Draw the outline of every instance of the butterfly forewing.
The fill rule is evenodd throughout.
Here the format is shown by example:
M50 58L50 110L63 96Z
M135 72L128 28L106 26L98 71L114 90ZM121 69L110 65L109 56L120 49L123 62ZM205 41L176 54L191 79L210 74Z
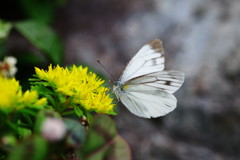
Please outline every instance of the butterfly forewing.
M124 82L137 77L140 76L147 74L156 72L161 71L164 69L164 62L165 60L163 56L164 51L162 45L162 41L161 41L157 39L151 41L147 44L142 47L132 59L127 66L123 72L123 73L120 79L121 82Z

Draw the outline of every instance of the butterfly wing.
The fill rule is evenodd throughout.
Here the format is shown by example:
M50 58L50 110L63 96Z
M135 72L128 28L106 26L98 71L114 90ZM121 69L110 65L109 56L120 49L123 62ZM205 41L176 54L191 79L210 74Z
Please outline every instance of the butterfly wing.
M175 109L177 101L174 95L168 93L157 89L153 90L149 90L145 91L138 92L140 91L128 91L120 96L120 99L125 106L129 109L129 111L138 116L146 118L149 118L154 117L152 118L159 117L165 115ZM138 89L139 86L138 85L136 89Z
M184 73L177 71L162 71L138 77L128 81L123 84L123 88L119 98L126 107L134 114L141 117L147 118L163 116L172 111L176 108L177 101L175 97L172 93L179 89L182 84L184 80Z
M145 90L152 90L157 89L171 94L173 93L180 88L184 81L184 73L179 71L169 70L170 71L165 71L157 72L149 74L132 79L124 83L124 85L130 86L128 88L128 90L132 91ZM138 86L137 88L135 87Z
M123 72L121 78L120 76L120 81L123 82L124 82L137 77L148 74L161 71L164 69L164 64L165 60L163 56L164 50L162 46L162 41L161 41L158 39L150 41L147 45L146 43L131 60Z

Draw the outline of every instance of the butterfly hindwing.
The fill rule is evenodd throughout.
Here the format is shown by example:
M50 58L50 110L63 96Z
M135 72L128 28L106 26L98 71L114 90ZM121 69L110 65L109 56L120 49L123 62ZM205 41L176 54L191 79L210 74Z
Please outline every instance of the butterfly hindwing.
M177 101L174 95L168 93L157 89L153 89L151 90L146 91L148 92L141 91L143 92L134 92L126 90L124 94L120 97L120 99L125 106L134 114L138 116L146 118L157 117L162 116L170 112L176 108L176 105ZM136 90L137 88L142 86L140 86L136 86Z
M176 90L180 88L184 81L184 73L183 73L179 71L170 70L168 71L163 71L150 74L149 74L132 79L124 83L126 84L123 84L129 86L128 89L129 90L135 91L157 89L167 92L171 94L175 92ZM140 87L136 88L137 85L141 85L141 89Z

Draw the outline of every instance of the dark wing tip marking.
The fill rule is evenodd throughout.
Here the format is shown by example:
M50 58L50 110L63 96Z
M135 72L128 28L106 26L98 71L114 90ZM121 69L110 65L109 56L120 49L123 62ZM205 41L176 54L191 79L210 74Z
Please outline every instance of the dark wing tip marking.
M171 81L167 81L166 80L165 85L171 85Z
M152 48L153 49L157 52L158 52L162 54L164 53L163 44L161 40L157 39L149 41L149 44Z

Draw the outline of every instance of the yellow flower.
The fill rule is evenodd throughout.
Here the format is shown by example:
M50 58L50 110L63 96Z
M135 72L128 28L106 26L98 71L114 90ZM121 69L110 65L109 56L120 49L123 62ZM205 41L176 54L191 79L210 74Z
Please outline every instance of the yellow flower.
M26 91L24 94L22 91L18 81L15 80L17 79L11 78L13 79L8 79L0 76L0 110L3 110L8 111L20 109L26 107L32 107L39 106L38 101L45 101L44 103L40 103L41 107L42 106L46 104L46 100L47 99L43 98L39 100L38 97L38 93L35 91Z
M46 98L42 98L38 100L34 103L34 106L42 106L47 104L47 99Z
M60 93L66 97L71 97L73 104L78 104L82 106L89 111L94 111L98 113L113 113L114 104L112 103L113 99L109 97L108 93L109 89L103 86L104 80L100 79L95 73L89 72L87 67L81 67L83 66L76 67L74 64L70 69L61 67L57 65L57 66L53 68L51 64L48 68L48 72L35 67L36 75L40 80L43 80L49 82L49 86L51 86L56 92Z
M16 104L18 97L18 93L20 89L19 83L14 79L8 79L0 76L0 108L9 108Z
M38 95L37 91L31 91L33 92L27 91L23 94L22 98L22 102L25 104L31 104L36 101L37 97L38 99Z

